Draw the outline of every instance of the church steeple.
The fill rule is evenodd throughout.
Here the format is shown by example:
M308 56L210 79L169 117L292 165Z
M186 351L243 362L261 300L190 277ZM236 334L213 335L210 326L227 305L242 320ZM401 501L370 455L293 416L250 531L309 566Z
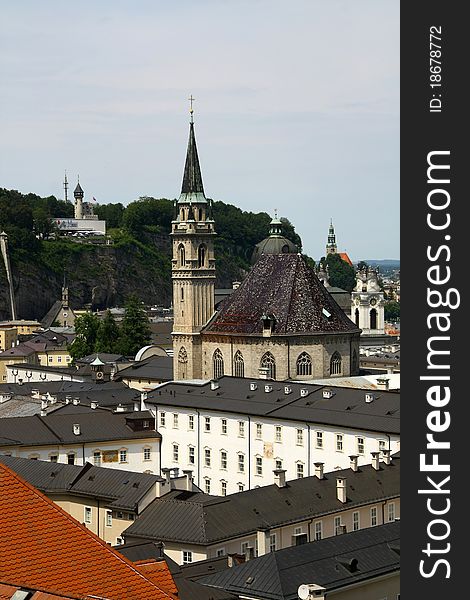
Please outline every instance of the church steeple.
M328 240L326 248L326 253L329 254L337 254L337 249L335 232L332 220L330 220L330 223L328 235Z
M181 194L178 203L206 203L207 201L205 197L201 171L199 161L195 136L194 129L192 102L194 100L191 95L191 107L190 111L191 115L189 137L182 185Z

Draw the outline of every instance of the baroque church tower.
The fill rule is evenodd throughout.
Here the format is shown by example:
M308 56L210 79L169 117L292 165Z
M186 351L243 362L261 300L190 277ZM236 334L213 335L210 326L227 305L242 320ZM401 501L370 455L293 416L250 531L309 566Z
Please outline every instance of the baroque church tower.
M172 247L173 251L172 266L174 325L173 324L174 372L175 379L202 379L202 353L201 330L214 313L215 272L214 239L215 234L211 202L205 197L195 138L192 103L191 97L191 115L189 137L181 193L175 205L175 219L172 223Z
M328 239L326 247L326 254L337 254L337 250L336 237L334 228L332 220L331 219L328 234Z

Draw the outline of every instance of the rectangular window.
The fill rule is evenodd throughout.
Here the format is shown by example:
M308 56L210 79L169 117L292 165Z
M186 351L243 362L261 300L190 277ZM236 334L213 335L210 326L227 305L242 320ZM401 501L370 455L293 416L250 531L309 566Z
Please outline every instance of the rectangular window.
M189 551L183 550L183 564L187 564L192 563L193 560L192 553L193 552Z
M226 470L227 468L227 452L225 451L221 451L220 454L220 468Z
M241 543L241 554L245 554L250 546L250 542L248 541Z
M225 481L221 481L221 494L222 496L226 496L227 494L227 482Z
M335 535L339 535L341 532L341 518L342 517L338 516L334 518L334 527Z
M227 419L221 419L221 430L222 434L226 435L227 433Z
M296 444L302 446L303 444L303 430L301 429L297 429L296 434Z
M316 433L316 447L319 448L323 448L323 433L324 432L318 431Z
M91 507L85 507L84 510L84 522L88 524L90 524L92 521L92 511Z
M173 444L173 462L178 462L179 460L179 448L178 444Z
M365 451L364 438L362 437L357 437L357 453L363 455Z
M206 494L210 494L211 492L211 483L209 478L206 478L205 481L205 492Z
M60 356L57 357L57 362L60 363L62 362L62 357Z
M112 525L112 511L106 511L106 525L107 527L111 527Z
M58 456L56 453L55 455L51 455L50 458L50 462L52 462L57 463L58 461Z
M101 462L101 451L95 451L93 454L93 462L95 466L100 466Z
M205 432L210 432L211 430L211 428L210 417L205 417Z
M395 503L392 502L388 504L388 522L392 522L395 521Z
M315 540L317 540L317 541L322 539L322 523L323 522L319 521L315 523Z
M160 427L165 427L166 425L166 414L165 412L161 412L160 415Z
M377 524L377 507L372 507L370 510L370 520L371 526L376 526Z
M282 442L282 427L280 426L276 426L275 431L275 441L278 442Z
M256 425L256 438L260 440L262 439L262 424L258 423Z
M282 469L282 460L280 459L276 459L275 463L276 469Z
M127 450L123 449L119 451L119 459L120 463L126 463L127 461Z
M360 529L360 523L359 516L359 512L353 512L352 517L353 527L353 531L356 531Z
M343 435L341 434L336 434L336 451L341 452L343 451Z
M276 534L271 534L270 537L269 546L270 552L272 552L276 551Z
M211 465L211 450L209 449L205 449L205 465L206 467L210 467Z
M240 483L238 485L238 490L239 492L243 492L244 490L244 484Z
M150 426L150 422L148 420L144 420L143 422L143 426L144 430L145 428L149 428Z
M69 453L67 456L67 462L70 466L71 465L75 464L75 453Z
M188 463L194 465L195 463L195 448L191 446L188 449L189 453L188 456Z
M192 431L194 430L194 415L189 415L188 418L188 429Z
M173 428L178 428L178 424L179 418L178 420L179 415L176 413L174 413L173 416Z
M303 478L304 476L304 467L303 463L297 463L297 470L296 468L297 474L297 478Z
M239 435L240 437L244 437L245 435L245 424L243 421L239 421L238 425L239 431Z
M225 548L220 548L216 550L216 556L219 557L224 556L225 554Z
M144 448L143 453L143 458L146 462L147 461L151 459L151 449L149 448Z
M262 457L256 457L256 474L258 475L262 475Z

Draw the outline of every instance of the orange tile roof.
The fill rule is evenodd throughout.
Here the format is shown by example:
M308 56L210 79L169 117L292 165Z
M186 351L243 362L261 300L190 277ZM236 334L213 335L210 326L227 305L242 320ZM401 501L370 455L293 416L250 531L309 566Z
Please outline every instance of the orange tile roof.
M170 571L166 562L162 560L158 561L155 559L147 559L134 562L138 570L146 576L150 580L156 584L162 589L173 594L178 594L178 590Z
M338 254L342 260L349 264L351 266L353 266L353 264L351 260L346 252L342 252L344 253L338 253Z
M172 599L173 595L165 591L139 571L136 566L113 549L40 492L4 465L0 463L0 497L2 501L2 509L0 519L0 539L8 540L8 544L0 544L0 582L84 600L91 595L113 600L161 600Z
M32 596L30 600L75 600L68 596L58 596L54 594L50 594L39 591L35 591ZM21 589L17 586L13 586L5 584L0 584L0 600L11 600L12 595L17 591Z

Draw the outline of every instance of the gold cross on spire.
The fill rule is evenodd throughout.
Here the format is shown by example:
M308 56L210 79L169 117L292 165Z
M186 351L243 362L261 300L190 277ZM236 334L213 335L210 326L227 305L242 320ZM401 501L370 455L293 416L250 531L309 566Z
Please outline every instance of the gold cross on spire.
M190 104L190 110L191 118L191 122L193 122L193 111L194 113L193 106L193 101L195 100L191 94L189 98Z

